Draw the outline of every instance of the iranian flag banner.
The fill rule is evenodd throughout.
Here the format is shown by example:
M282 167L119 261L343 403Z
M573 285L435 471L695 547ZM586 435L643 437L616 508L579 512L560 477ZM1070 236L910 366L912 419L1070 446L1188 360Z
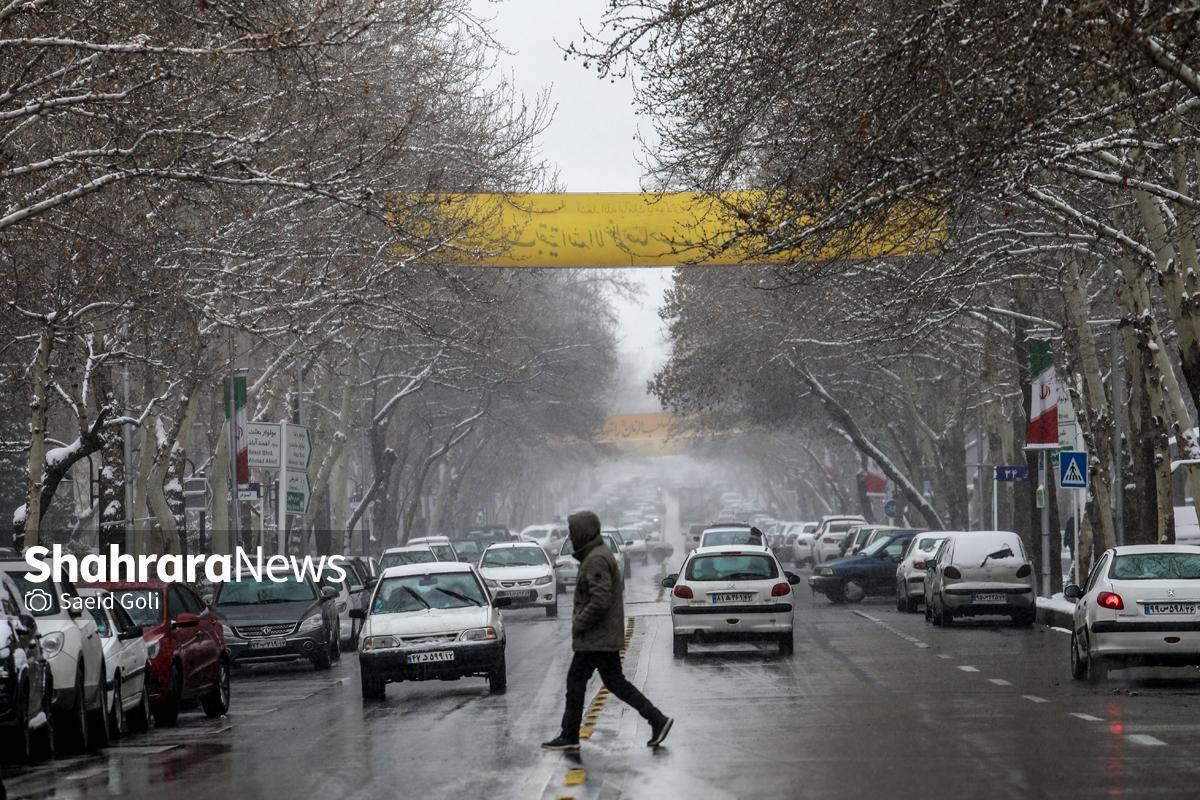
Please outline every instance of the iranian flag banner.
M1049 341L1035 339L1030 345L1031 400L1026 449L1056 449L1060 447L1059 441L1056 380Z

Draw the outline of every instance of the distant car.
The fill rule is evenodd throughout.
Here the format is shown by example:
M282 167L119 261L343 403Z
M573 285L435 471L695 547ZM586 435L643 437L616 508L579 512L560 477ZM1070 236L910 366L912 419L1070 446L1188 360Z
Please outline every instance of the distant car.
M318 585L308 578L300 579L289 571L273 580L265 573L261 579L245 573L241 578L217 584L212 605L223 625L224 636L233 664L308 660L319 670L327 670L340 659L339 637L336 604L339 592L331 587Z
M706 528L701 537L698 549L726 545L751 546L769 549L766 540L761 531L748 525L742 526L726 524Z
M901 612L915 613L924 601L925 595L924 585L926 570L926 560L934 555L940 543L946 538L946 534L939 531L921 533L911 539L896 570L896 586L897 608Z
M339 639L339 647L344 650L352 649L354 642L354 622L349 613L352 608L357 607L355 595L351 591L351 577L358 579L357 573L350 567L345 580L338 581L332 573L328 572L322 574L319 586L332 588L338 593L334 600Z
M858 554L817 564L813 569L813 575L809 577L809 584L813 591L823 593L832 603L858 602L869 596L889 595L893 593L896 568L909 541L915 536L915 532L898 532L879 539Z
M792 587L800 581L798 577L785 571L772 553L757 546L722 545L717 547L699 548L685 559L680 572L666 576L662 581L663 586L671 589L671 612L673 635L673 652L676 657L686 657L691 642L763 640L777 642L781 654L790 655L794 650L794 604Z
M109 687L109 702L110 732L115 737L130 732L143 732L149 729L151 712L149 693L146 681L148 668L148 651L143 636L143 627L135 623L124 608L108 590L96 588L79 588L80 595L97 599L88 605L88 610L96 623L103 647Z
M1074 679L1105 680L1110 669L1137 666L1200 666L1200 546L1176 545L1121 546L1106 551L1095 563L1083 586L1067 585L1063 595L1074 604L1069 667Z
M476 564L482 554L483 550L477 542L472 540L461 540L454 543L454 547L460 562L465 563Z
M230 700L230 662L220 621L211 609L189 587L182 584L156 581L144 583L105 583L88 585L107 589L116 596L136 624L142 626L148 660L147 685L152 714L158 726L172 726L176 724L181 705L188 701L200 700L205 713L208 717L219 717L228 711Z
M616 559L623 578L627 579L631 577L632 568L629 557L620 541L619 537L611 531L602 531L602 538Z
M556 588L558 592L564 592L569 587L573 587L577 581L579 562L573 557L573 547L569 537L560 544L559 551L553 562L556 580Z
M860 515L824 516L813 535L812 554L811 559L814 564L832 559L838 556L840 544L847 534L850 528L865 524L865 519Z
M0 734L3 738L5 755L11 760L20 763L53 757L54 737L52 722L52 684L51 669L42 650L37 623L24 604L23 593L7 574L0 572Z
M436 679L452 680L470 676L486 676L491 692L504 692L507 687L504 624L498 609L511 603L511 599L494 597L484 586L483 577L474 566L455 562L438 562L391 567L385 571L374 589L368 609L353 612L363 623L358 653L363 699L384 699L387 682Z
M406 543L411 546L420 545L428 546L432 550L439 561L459 561L458 555L454 548L448 536L427 536L412 538Z
M637 559L640 564L647 565L649 561L648 545L644 531L638 527L622 527L618 530L622 543L622 547L631 559Z
M1015 625L1031 627L1036 617L1034 571L1020 538L1016 533L1004 531L972 531L967 535L951 532L941 544L932 559L927 559L925 587L926 617L936 625L950 626L958 618L985 615L1003 615L1011 617Z
M380 560L380 567L382 571L395 566L433 562L439 560L431 548L425 545L409 545L400 547L390 548L384 551Z
M792 543L792 562L798 565L812 565L814 534L819 524L815 522L794 523L793 527L784 536L789 537L794 535L795 539Z
M520 536L522 540L535 543L542 547L548 555L556 552L560 546L563 539L567 538L567 528L560 524L542 524L529 526L521 531Z
M699 545L700 538L707 526L703 524L694 524L689 527L686 542L687 546L686 548L689 552L694 549Z
M547 617L556 617L558 613L557 592L553 567L544 551L539 545L523 542L492 544L484 552L480 560L479 570L487 587L498 597L508 598L513 606L536 606L544 608Z

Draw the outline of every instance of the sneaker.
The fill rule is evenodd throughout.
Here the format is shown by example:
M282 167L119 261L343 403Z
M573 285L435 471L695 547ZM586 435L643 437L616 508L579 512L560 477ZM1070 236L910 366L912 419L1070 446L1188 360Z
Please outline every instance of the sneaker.
M548 750L558 750L562 751L577 750L581 747L577 738L572 739L561 734L550 741L541 743L542 748Z
M663 717L660 721L652 726L652 737L647 741L647 746L652 747L658 747L665 739L673 726L674 718L667 717Z

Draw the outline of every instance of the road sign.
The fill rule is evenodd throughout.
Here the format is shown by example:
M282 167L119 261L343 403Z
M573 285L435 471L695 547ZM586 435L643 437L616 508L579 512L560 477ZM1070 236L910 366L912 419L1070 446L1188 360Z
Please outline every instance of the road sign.
M260 499L261 495L261 485L258 483L251 483L246 486L239 487L238 496L238 501L251 501Z
M306 512L310 491L310 487L307 474L302 472L287 472L287 488L286 507L287 513L301 514Z
M994 467L994 480L1001 482L1028 481L1029 477L1029 471L1026 466L1018 465L999 465Z
M185 478L183 484L183 492L185 509L202 509L206 507L207 495L208 491L206 477L194 477Z
M281 426L277 423L251 422L246 425L245 431L246 443L248 454L248 463L250 467L274 469L280 467L281 441Z
M1088 489L1088 467L1087 452L1081 451L1062 450L1060 454L1058 474L1059 478L1059 487L1063 489Z
M308 468L311 449L308 427L287 423L287 468L289 472L306 472Z
M887 499L883 505L883 510L885 515L890 518L895 518L897 515L897 504L895 499Z

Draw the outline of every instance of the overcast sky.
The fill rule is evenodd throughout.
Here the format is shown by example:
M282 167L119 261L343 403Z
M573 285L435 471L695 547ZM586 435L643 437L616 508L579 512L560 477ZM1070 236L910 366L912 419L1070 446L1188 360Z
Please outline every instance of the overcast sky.
M627 82L606 83L584 69L578 61L564 61L560 46L580 37L581 23L595 28L607 0L471 0L475 11L509 54L500 54L497 67L522 93L531 98L544 89L549 90L555 117L542 137L542 155L557 167L560 185L568 192L634 192L640 189L639 143L635 139L640 124L632 106L632 89ZM649 269L630 274L641 284L640 301L620 301L622 370L629 390L621 392L615 414L659 409L656 401L643 393L645 382L666 357L663 329L657 311L670 280L670 269ZM641 126L643 133L651 132L643 119Z

